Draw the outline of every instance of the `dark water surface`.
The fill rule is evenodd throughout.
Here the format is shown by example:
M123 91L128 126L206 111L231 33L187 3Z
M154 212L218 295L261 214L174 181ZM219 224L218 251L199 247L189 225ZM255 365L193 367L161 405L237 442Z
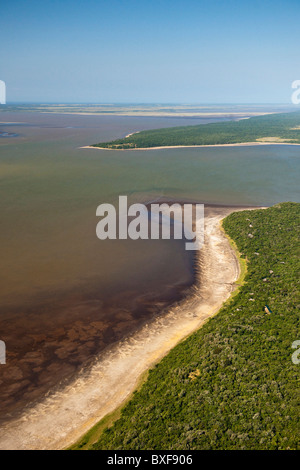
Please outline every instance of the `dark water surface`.
M105 202L117 204L119 195L129 195L129 202L147 202L160 198L221 204L264 205L290 200L299 202L300 147L284 146L240 147L138 151L110 151L78 148L91 143L118 138L135 131L150 128L205 123L202 119L64 115L2 112L0 132L16 134L0 140L0 245L1 249L0 294L0 339L7 343L7 364L0 366L0 415L3 419L45 393L60 381L70 376L102 350L160 311L171 302L182 297L193 282L193 253L185 251L183 241L135 241L125 240L99 241L95 235L97 205ZM5 127L3 120L11 123Z

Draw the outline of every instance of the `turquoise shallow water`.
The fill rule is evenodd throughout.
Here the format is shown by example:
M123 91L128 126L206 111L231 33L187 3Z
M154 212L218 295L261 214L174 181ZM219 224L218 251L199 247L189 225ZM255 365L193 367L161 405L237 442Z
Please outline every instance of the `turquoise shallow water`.
M80 366L102 349L160 310L172 300L180 297L193 280L193 258L180 241L98 241L95 231L97 220L95 213L98 205L105 202L116 203L119 195L129 195L129 202L146 202L159 198L220 204L271 205L281 201L300 201L299 185L300 177L300 147L286 146L237 147L153 150L149 151L110 151L78 148L85 145L119 137L140 129L192 123L183 119L53 115L30 113L6 113L0 119L24 124L8 126L8 131L19 135L0 139L0 210L1 216L0 245L1 249L0 294L1 339L7 342L9 366L0 370L0 378L6 386L1 392L2 415L6 416L7 411L35 399L60 380L75 373ZM192 120L196 125L200 120Z

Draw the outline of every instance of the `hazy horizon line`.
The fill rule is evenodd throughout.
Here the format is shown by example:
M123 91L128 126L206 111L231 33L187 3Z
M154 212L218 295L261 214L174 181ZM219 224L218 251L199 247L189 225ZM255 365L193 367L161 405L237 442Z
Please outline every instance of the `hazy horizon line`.
M288 102L193 102L163 102L159 101L155 102L153 101L149 102L137 101L107 102L101 102L81 101L83 102L69 101L64 102L62 101L9 101L4 104L0 106L19 105L75 105L89 105L93 106L100 105L112 106L121 105L159 105L164 106L168 105L195 106L224 106L233 105L237 106L252 105L252 106L259 105L281 105L294 107L295 104Z

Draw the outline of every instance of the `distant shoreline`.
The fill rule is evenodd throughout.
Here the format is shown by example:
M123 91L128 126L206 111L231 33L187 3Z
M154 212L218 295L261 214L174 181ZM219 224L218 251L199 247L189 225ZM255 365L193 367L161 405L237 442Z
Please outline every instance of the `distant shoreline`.
M221 144L215 144L193 145L188 145L166 146L149 147L141 148L142 147L137 148L117 149L113 148L97 147L91 145L79 147L81 149L92 149L114 151L144 151L164 149L190 148L198 148L221 147L229 147L252 146L256 146L277 145L281 145L300 146L300 143L276 142L245 142L243 143Z
M300 113L292 113L286 113L270 114L263 116L257 116L246 119L242 119L202 124L203 125L182 126L147 130L136 135L130 134L125 137L112 140L108 142L98 142L88 146L117 150L153 150L165 148L170 149L181 148L220 147L274 145L282 144L289 145L300 145Z

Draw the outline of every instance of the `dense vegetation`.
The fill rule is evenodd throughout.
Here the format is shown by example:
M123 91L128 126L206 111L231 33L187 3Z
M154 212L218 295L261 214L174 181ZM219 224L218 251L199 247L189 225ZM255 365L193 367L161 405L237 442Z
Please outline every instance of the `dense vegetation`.
M122 139L96 144L93 146L102 148L119 149L147 148L164 146L193 145L203 145L226 144L249 142L253 142L257 140L273 137L286 140L292 143L300 143L300 112L273 114L249 118L238 121L230 121L218 123L214 123L192 126L177 127L143 131Z
M246 211L234 213L225 219L223 225L227 233L236 244L242 258L247 260L247 273L239 292L228 301L217 315L209 320L204 326L175 348L155 367L150 371L148 379L122 411L120 419L104 431L91 449L295 449L299 447L299 379L300 365L293 364L291 356L294 351L290 345L299 338L299 244L300 204L284 203L265 210ZM83 448L85 437L76 448Z

